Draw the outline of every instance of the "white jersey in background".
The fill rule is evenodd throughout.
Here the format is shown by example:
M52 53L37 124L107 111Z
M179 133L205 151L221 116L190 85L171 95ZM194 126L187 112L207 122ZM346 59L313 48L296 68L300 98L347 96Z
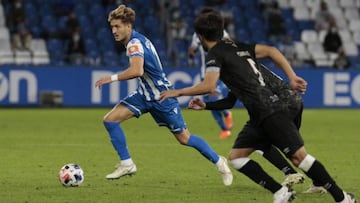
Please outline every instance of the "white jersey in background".
M192 37L192 40L190 46L192 48L199 51L201 59L201 69L200 76L202 81L204 79L205 71L205 52L196 33L194 33ZM226 30L224 30L223 34L223 38L231 39L230 38L230 37Z

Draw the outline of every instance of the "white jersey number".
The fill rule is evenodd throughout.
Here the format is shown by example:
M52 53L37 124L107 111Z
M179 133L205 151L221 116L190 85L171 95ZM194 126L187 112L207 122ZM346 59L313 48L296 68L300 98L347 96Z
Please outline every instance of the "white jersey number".
M254 60L250 58L247 59L247 60L250 65L252 68L254 72L258 77L258 80L261 86L265 86L265 83L261 73L256 67L256 64Z

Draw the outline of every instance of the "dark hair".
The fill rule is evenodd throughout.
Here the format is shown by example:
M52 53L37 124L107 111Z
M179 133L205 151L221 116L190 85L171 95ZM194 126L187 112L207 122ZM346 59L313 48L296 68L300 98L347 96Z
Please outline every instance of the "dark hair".
M215 12L218 13L218 11L212 7L206 6L201 9L199 14L201 15L202 14L206 14L211 12Z
M222 39L223 37L224 23L223 19L219 13L217 12L209 12L211 13L202 14L198 16L195 20L194 25L195 32L199 35L202 35L206 40L213 41L218 41Z

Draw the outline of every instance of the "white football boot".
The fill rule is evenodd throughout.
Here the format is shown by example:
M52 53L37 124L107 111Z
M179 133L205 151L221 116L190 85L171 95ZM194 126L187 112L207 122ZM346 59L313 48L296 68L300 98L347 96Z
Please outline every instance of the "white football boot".
M284 185L282 188L275 193L274 194L274 202L272 203L289 203L296 198L295 193L296 195L295 191L288 190L290 189Z
M219 156L219 161L216 165L218 170L221 175L224 185L227 186L231 185L233 180L233 175L228 165L227 159L224 157L223 156Z
M130 175L130 176L136 173L137 169L135 164L128 165L124 165L118 164L117 163L115 171L111 173L106 176L107 179L117 179L123 176Z
M344 192L344 197L345 197L343 201L339 202L340 203L357 203L357 201L354 195L353 194Z
M320 186L316 186L312 184L311 184L308 189L302 192L303 193L318 193L323 194L327 193L327 191L324 187Z
M296 174L291 174L287 175L285 179L282 184L284 186L288 186L286 187L290 188L294 185L297 184L304 183L305 179L303 174L299 173L294 173Z

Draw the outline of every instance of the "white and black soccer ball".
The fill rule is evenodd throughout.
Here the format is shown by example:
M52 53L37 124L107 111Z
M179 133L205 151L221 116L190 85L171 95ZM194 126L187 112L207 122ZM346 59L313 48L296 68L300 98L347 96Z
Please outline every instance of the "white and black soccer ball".
M81 185L84 180L84 173L82 169L79 165L72 163L71 163L64 165L60 170L59 175L59 179L62 185L66 187L76 187Z

